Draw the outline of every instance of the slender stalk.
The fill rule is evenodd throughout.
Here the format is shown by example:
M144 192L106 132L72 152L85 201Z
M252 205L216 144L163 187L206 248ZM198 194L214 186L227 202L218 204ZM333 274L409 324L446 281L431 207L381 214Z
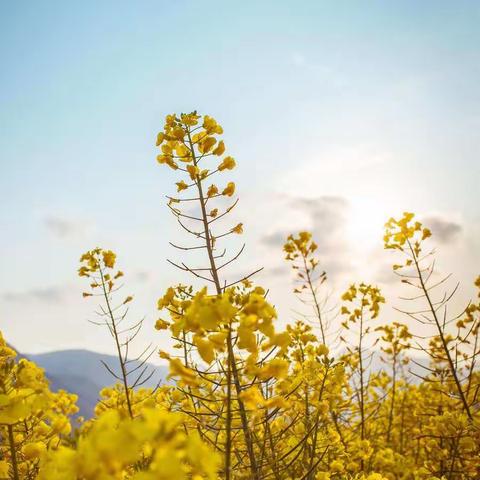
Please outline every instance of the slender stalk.
M239 375L236 363L234 359L233 348L229 343L228 348L230 351L230 355L233 360L232 365L233 382L235 387L242 425L246 443L249 458L252 477L255 480L259 480L258 468L257 468L255 455L253 447L253 439L248 425L248 421L245 407L240 397L241 389Z
M340 427L338 420L338 416L332 409L331 411L331 417L337 433L339 435L340 441L346 452L348 452L348 447Z
M450 467L447 478L449 480L453 479L454 471L455 464L458 452L459 443L460 439L460 431L459 433L453 440L454 443L452 455Z
M425 284L422 271L421 270L417 256L409 240L407 241L412 255L420 284L424 295L428 303L430 311L433 317L447 359L451 374L453 378L464 409L468 417L470 422L473 422L473 417L471 413L470 408L466 399L457 374L445 337L444 331L438 318L436 310L430 297L428 289Z
M400 426L400 454L403 455L404 453L404 441L405 419L405 407L406 391L404 391L402 397L401 405Z
M363 309L363 296L362 299L362 303L360 319L360 331L358 348L359 360L360 386L360 396L359 401L360 405L361 425L361 440L363 441L365 438L365 397L364 378L363 355ZM361 462L361 468L363 472L364 466L364 460L362 457Z
M18 468L18 464L16 454L16 450L14 436L13 428L12 424L7 426L8 431L9 443L11 460L13 473L13 479L15 480L19 480L20 478Z
M468 381L466 390L465 394L468 400L470 393L472 387L472 383L474 376L473 374L475 370L476 358L479 352L478 347L479 334L480 330L478 326L476 326L475 339L474 344L472 350L473 352L471 360L470 367L468 370Z
M395 405L396 385L396 371L397 355L395 351L393 359L392 374L392 387L390 407L389 414L387 432L387 443L390 442L392 426L393 424L394 409Z
M302 255L304 264L305 271L307 278L307 282L314 301L314 306L315 310L319 323L321 332L322 342L326 346L326 340L322 316L321 311L317 297L317 296L310 274L306 261L305 255Z
M363 338L363 297L362 299L362 306L360 318L360 332L358 348L359 360L360 387L360 403L361 425L361 439L364 440L365 438L365 420L364 397L364 378L363 355L363 350L362 346Z
M216 289L218 295L222 294L222 288L219 279L213 252L212 244L212 240L209 227L202 182L200 178L197 178L195 182L198 190L200 207L201 209L205 240L210 266L210 270ZM189 130L187 130L190 151L191 151L194 166L198 167L198 162Z
M277 465L277 460L274 442L273 439L270 427L270 423L267 419L265 422L266 435L267 434L270 447L272 455L271 467L276 480L281 480Z
M228 347L227 356L227 398L226 427L227 437L226 435L225 454L225 473L226 479L229 479L231 475L231 463L232 441L232 381L231 377L232 371L231 366L232 362L231 355L231 348ZM232 344L231 333L231 328L228 328L227 342L229 346Z
M232 422L232 413L231 405L232 403L231 383L232 376L236 392L238 405L249 458L251 471L253 480L259 479L253 447L253 443L249 427L245 408L243 402L240 397L241 387L233 351L233 345L231 324L228 324L227 349L227 407L226 430L225 457L225 470L226 480L230 480L231 476L231 462L232 430L231 426ZM206 208L206 203L201 179L197 178L195 182L197 187L205 238L205 243L210 265L210 271L218 295L222 294L222 289L219 278L213 251L213 243L209 228L208 219ZM189 129L187 129L187 135L194 166L198 167L198 161L196 157L194 147Z
M313 437L312 442L312 450L310 458L310 464L309 471L305 478L309 480L314 478L313 474L315 473L315 469L316 465L314 463L317 447L317 443L318 435L320 420L320 412L318 409L315 421L315 425ZM320 389L319 393L319 397L318 402L323 398L323 393L325 388L327 377L329 372L330 364L326 368L325 372Z
M309 389L308 382L304 382L305 388L304 394L305 396L305 431L310 431L310 408ZM305 361L305 355L302 346L300 346L301 351L302 369L304 369L303 364ZM310 447L307 441L306 443L305 456L308 457L310 453Z
M111 324L114 338L115 342L121 370L127 405L129 415L133 420L133 412L131 403L130 394L128 383L128 376L125 364L122 353L119 337L113 312L111 308L109 297L106 288L105 280L102 269L100 267L100 272L103 292L108 311L109 316L111 320Z

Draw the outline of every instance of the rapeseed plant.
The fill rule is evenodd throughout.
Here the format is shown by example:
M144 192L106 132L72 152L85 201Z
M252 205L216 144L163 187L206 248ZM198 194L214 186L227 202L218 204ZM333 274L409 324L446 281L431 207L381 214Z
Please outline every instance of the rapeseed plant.
M244 231L243 223L225 223L237 204L235 183L223 176L236 167L236 160L226 152L222 128L214 118L193 113L168 116L156 142L160 152L156 160L178 174L175 195L168 195L167 206L190 241L171 245L183 255L194 253L200 264L192 266L187 258L170 262L203 286L198 289L187 283L169 286L156 303L161 316L155 323L156 335L169 335L175 342L171 351L159 351L160 357L168 362L172 383L150 388L142 386L150 377L146 362L155 351L149 344L138 357L132 355L133 342L144 322L127 320L133 296L122 292L123 271L117 269L117 256L112 250L96 248L81 256L79 274L90 282L84 297L100 301L95 324L108 328L118 360L117 365L105 365L116 384L101 390L93 418L72 425L71 416L77 413L76 396L62 391L52 393L42 370L26 359L20 359L0 334L0 479L135 480L217 479L292 480L459 480L480 478L480 375L477 358L480 350L480 276L474 281L479 293L459 315L449 316L447 306L457 288L435 295L448 279L434 281L434 253L426 248L432 233L409 213L386 222L385 246L404 258L392 268L403 284L417 292L408 299L416 307L397 309L397 313L428 328L428 335L416 336L396 318L378 326L380 309L387 302L377 286L355 281L338 299L339 308L326 306L333 293L324 291L327 274L319 268L322 254L310 232L294 232L285 239L284 252L296 275L294 291L311 311L282 329L278 325L277 311L268 299L268 291L252 282L258 269L231 280L225 271L240 258L245 245L229 257L223 241ZM416 365L425 373L408 372L419 349L430 363ZM385 368L375 370L370 366L374 357L380 358Z

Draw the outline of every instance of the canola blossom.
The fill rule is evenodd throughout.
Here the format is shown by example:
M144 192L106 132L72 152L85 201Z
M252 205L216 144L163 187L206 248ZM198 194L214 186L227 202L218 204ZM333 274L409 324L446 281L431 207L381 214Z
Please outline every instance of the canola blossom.
M448 306L454 293L435 272L434 235L409 212L386 222L384 244L394 258L392 272L405 292L405 304L385 315L386 298L378 287L355 278L345 292L331 292L327 274L322 268L322 250L308 231L294 232L285 239L283 251L294 277L293 291L304 309L295 319L280 319L266 289L254 283L256 270L235 275L245 244L233 251L246 226L232 212L238 203L236 184L229 177L238 163L227 151L222 126L211 116L194 113L168 115L156 141L158 163L174 175L167 205L185 236L184 243L172 245L181 260L168 260L185 274L186 282L161 291L155 306L160 315L150 325L152 342L161 337L174 339L172 348L166 352L135 345L143 320L130 319L129 307L136 297L122 290L127 277L119 267L116 252L96 247L81 255L78 274L86 283L83 297L94 305L95 323L109 334L118 363L105 366L112 375L112 385L101 390L92 419L75 418L77 397L65 391L52 392L42 369L16 354L0 333L0 480L188 480L459 480L480 478L480 276L474 280L475 295L460 314L451 315ZM147 361L154 353L168 364L170 382L148 389L144 385L149 378ZM416 321L426 333L418 337L406 326ZM131 357L134 349L144 351L139 357ZM415 365L420 351L425 363ZM197 263L189 265L193 254ZM141 366L132 368L133 359Z

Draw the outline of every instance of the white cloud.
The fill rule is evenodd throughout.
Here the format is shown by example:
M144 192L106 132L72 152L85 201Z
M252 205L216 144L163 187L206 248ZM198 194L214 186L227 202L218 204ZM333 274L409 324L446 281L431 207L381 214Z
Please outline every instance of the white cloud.
M424 225L430 228L434 237L439 243L448 244L455 242L463 231L463 228L461 224L449 219L443 215L429 215L422 218Z
M2 293L0 296L4 301L21 303L40 302L50 303L51 302L64 302L68 290L60 286L52 286L50 287L43 287L33 288L29 290L21 291L10 291Z
M62 238L73 238L85 235L90 226L88 222L70 219L54 215L50 215L45 217L43 221L45 226L51 233L57 237Z

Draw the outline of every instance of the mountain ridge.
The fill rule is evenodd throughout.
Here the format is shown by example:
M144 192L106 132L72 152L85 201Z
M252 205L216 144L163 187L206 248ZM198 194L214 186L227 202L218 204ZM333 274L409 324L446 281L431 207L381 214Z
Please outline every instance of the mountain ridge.
M49 380L53 391L62 389L78 395L79 415L89 418L93 415L94 408L99 399L99 391L105 387L111 386L118 382L101 362L105 362L113 371L118 370L118 358L113 355L105 354L85 349L68 349L36 354L26 354L20 355L34 362L44 370L46 376ZM148 370L154 372L151 378L146 381L143 387L152 388L165 381L168 374L168 367L146 362L144 366L148 366ZM140 365L141 361L133 361L129 364L134 369Z

